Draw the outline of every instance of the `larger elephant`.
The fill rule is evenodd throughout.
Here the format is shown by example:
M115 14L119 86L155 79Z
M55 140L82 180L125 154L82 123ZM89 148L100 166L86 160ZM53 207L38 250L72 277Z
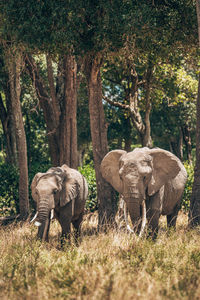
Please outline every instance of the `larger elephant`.
M88 186L85 178L76 170L71 168L64 164L60 167L52 167L45 173L37 173L34 177L31 185L32 195L37 204L37 212L34 218L35 223L38 227L38 237L42 240L48 240L48 235L51 217L53 212L54 212L56 218L59 222L62 228L62 240L70 235L70 227L72 222L77 237L80 233L80 229L84 211L85 204L88 193Z
M106 155L102 161L101 166L101 172L104 179L110 183L123 197L129 212L133 227L138 227L143 230L144 226L141 226L141 223L145 224L147 216L149 229L153 237L157 236L160 215L167 215L167 225L176 227L176 221L181 202L182 196L187 178L187 173L182 163L175 155L168 151L158 148L150 149L146 147L143 148L135 148L132 152L128 152L121 150L113 150Z

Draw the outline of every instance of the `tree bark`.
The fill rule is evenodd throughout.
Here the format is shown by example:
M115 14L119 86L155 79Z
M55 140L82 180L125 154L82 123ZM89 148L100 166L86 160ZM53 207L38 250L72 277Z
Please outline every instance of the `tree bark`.
M200 225L200 75L199 73L199 78L198 91L196 107L196 163L194 173L194 181L192 189L192 193L190 201L189 222L190 226L195 226ZM200 48L200 0L196 0L196 7L198 24L198 28L199 46Z
M39 69L31 55L26 57L27 68L34 84L39 101L44 113L45 122L47 127L47 133L52 164L54 166L62 165L64 163L71 167L76 169L78 165L77 138L77 116L76 118L77 110L77 67L75 59L70 53L63 58L61 56L58 66L58 74L56 80L56 86L55 88L51 57L48 54L46 58L49 89L40 75ZM50 92L50 96L48 92L48 88Z
M9 164L17 165L17 151L16 140L15 129L12 110L11 108L10 89L9 82L7 79L8 83L8 84L3 86L3 89L6 100L4 105L1 94L0 95L0 117L6 142L6 162L11 163Z
M20 217L25 220L28 215L29 210L28 187L28 177L27 154L27 149L26 138L23 121L20 99L21 89L20 80L20 76L22 65L22 54L15 50L15 53L7 49L7 63L9 78L10 87L11 103L16 133L17 147L18 152L19 182L19 203Z
M130 152L131 150L132 141L131 138L131 125L130 118L126 118L124 124L124 125L126 129L126 133L124 138L125 146L124 144L124 149L125 151Z
M117 208L116 205L115 193L113 189L103 178L100 171L100 165L103 158L108 151L107 134L107 124L106 124L102 100L102 85L100 71L101 64L102 58L97 56L88 56L85 61L85 72L87 80L89 101L90 124L92 141L94 162L96 177L97 186L98 204L98 225L99 229L103 227L108 224L110 225L115 223L115 216Z
M78 165L77 139L77 65L75 59L72 55L67 55L64 59L65 81L65 93L64 100L62 106L60 122L60 139L59 137L60 143L60 164L66 163L70 167L77 169Z

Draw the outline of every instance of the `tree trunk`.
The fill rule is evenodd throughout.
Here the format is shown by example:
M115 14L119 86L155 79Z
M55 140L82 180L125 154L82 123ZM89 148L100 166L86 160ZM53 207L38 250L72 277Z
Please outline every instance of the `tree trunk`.
M190 202L189 221L191 226L195 226L200 225L200 75L199 73L199 78L198 91L196 107L196 163L194 173L194 180ZM196 6L198 25L198 29L199 47L200 45L200 0L196 0Z
M132 141L131 138L131 125L130 118L126 118L124 121L124 125L126 129L126 133L124 139L125 143L124 148L125 151L130 152L131 150Z
M27 56L26 62L27 64L27 68L32 79L33 85L35 87L37 95L44 113L45 122L47 127L47 133L51 160L54 167L64 163L73 168L78 168L77 138L77 120L76 116L77 110L77 69L76 62L73 56L68 55L63 58L61 58L58 67L58 74L56 80L57 85L55 89L51 58L47 55L46 62L47 60L47 68L49 88L46 86L44 81L40 75L39 69L34 60L31 56ZM48 88L50 92L50 96L48 92Z
M64 58L65 80L65 95L63 103L61 112L60 127L60 164L66 163L70 167L77 169L78 165L77 139L77 67L76 62L74 56L69 55Z
M112 225L115 221L116 208L116 204L115 193L113 189L103 178L100 171L100 165L102 160L108 151L107 136L107 124L106 124L103 106L102 99L102 85L100 72L101 62L101 57L87 56L85 63L85 72L87 80L89 101L90 125L91 131L93 151L94 162L96 177L97 186L98 204L98 211L99 217L98 224L99 228L108 224Z
M53 167L54 166L58 166L59 164L59 140L57 132L57 125L54 113L52 102L49 96L47 88L45 85L45 83L40 75L38 67L35 62L33 58L29 55L27 55L26 58L26 66L32 80L34 86L42 109L44 114L44 117L47 128L47 133L50 155Z
M145 91L146 91L145 100L145 121L144 119L145 127L145 131L142 137L142 146L145 147L150 147L150 149L153 145L151 135L151 126L150 122L151 104L150 94L151 90L151 85L153 73L153 66L150 60L149 63L146 74Z
M9 76L10 90L12 110L14 118L14 122L16 131L16 135L18 155L19 175L19 205L20 215L22 219L26 219L28 215L29 210L28 189L28 178L27 155L27 150L26 139L22 115L20 99L21 90L20 81L20 76L22 64L22 54L16 51L15 55L11 50L8 55L8 48L7 51L7 63Z
M6 98L6 107L4 104L0 93L0 117L6 142L6 162L11 163L9 164L17 165L17 155L16 140L14 123L12 110L11 107L10 91L8 91L8 88L3 87L5 96Z

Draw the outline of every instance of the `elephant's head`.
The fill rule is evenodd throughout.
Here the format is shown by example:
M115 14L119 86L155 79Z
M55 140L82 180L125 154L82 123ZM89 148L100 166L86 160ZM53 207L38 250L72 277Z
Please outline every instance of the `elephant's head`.
M108 153L104 158L101 164L101 171L102 175L118 192L122 194L127 204L133 222L140 218L140 209L142 204L146 198L147 195L151 196L158 192L163 185L169 180L175 177L180 172L180 164L178 159L171 153L159 148L152 149L146 148L137 148L131 152L128 153L122 150L114 150Z
M43 240L47 238L47 233L52 213L55 207L59 205L60 207L64 206L71 201L75 194L76 190L76 184L73 179L70 178L70 172L68 172L69 168L65 165L61 167L50 168L46 173L37 173L33 179L31 186L32 194L33 198L37 204L37 212L34 218L35 223L38 227L38 237Z

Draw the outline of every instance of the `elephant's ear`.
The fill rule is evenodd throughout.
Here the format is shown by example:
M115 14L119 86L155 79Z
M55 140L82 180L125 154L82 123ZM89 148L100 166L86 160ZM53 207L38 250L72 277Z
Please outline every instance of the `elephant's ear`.
M120 193L122 193L122 182L119 176L119 161L122 155L128 152L124 151L125 150L113 150L106 154L101 163L101 168L100 168L103 178L113 186L115 190L116 190Z
M43 174L44 176L44 173L40 173L40 172L36 174L33 179L31 184L31 188L32 196L35 202L36 201L37 203L38 198L35 190L39 179Z
M153 170L152 177L148 185L148 195L151 196L157 192L166 182L176 177L180 170L181 170L180 163L179 159L173 154L170 152L159 148L155 148L155 149L150 150L150 155L152 156L153 160L152 162L153 166Z
M79 186L77 181L75 178L74 179L70 170L72 169L67 166L68 165L64 165L60 168L62 168L63 172L65 175L64 180L62 184L62 189L60 193L60 205L61 207L74 200L77 196L79 192Z

